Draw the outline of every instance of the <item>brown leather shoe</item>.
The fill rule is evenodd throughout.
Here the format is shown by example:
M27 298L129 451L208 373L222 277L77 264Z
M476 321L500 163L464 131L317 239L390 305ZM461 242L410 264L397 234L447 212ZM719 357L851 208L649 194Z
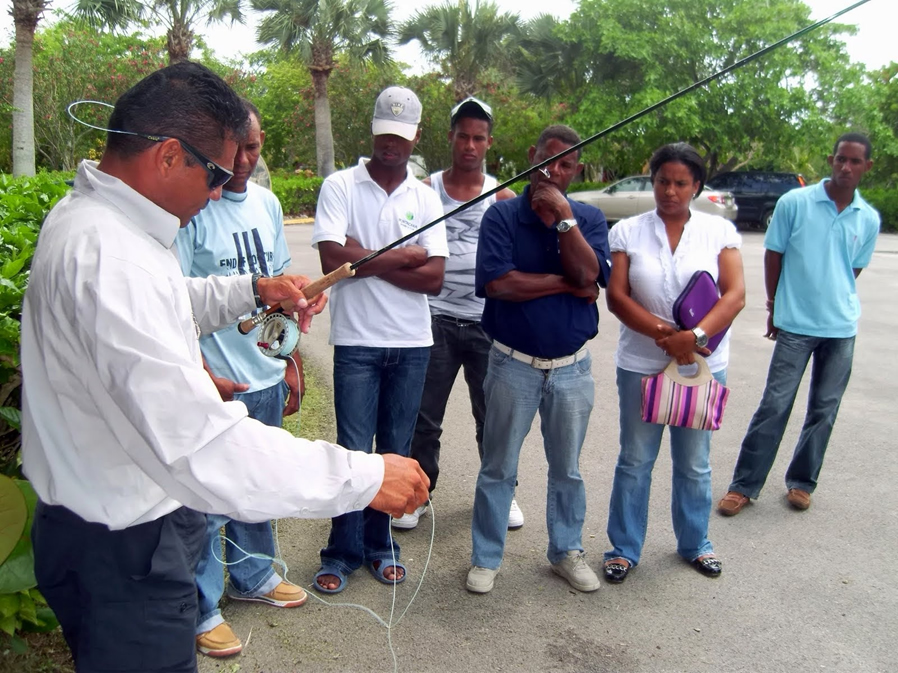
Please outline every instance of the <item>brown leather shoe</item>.
M228 593L228 597L235 600L263 602L276 607L287 608L299 607L305 603L308 597L306 593L302 588L285 581L281 581L279 585L269 593L258 596L248 596L242 595L233 590L229 586Z
M242 651L242 643L233 632L227 623L222 623L211 630L203 633L196 636L197 650L203 654L212 657L225 657L237 654Z
M809 493L803 490L795 488L790 488L786 497L790 505L799 510L806 510L810 507L811 501L811 497Z
M725 516L733 516L739 513L750 501L748 497L736 491L729 491L719 502L717 508L719 513Z

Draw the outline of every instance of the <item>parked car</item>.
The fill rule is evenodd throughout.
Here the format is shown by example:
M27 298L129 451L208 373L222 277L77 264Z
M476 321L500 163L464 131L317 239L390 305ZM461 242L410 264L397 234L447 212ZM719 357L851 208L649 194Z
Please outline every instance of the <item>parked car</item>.
M738 207L737 226L758 226L765 231L772 217L775 205L781 196L790 190L807 185L804 176L794 173L759 171L738 171L721 173L708 180L708 186L714 189L730 191L734 196Z
M602 189L568 193L569 198L601 209L610 223L655 209L654 195L650 176L633 176L621 180ZM732 221L737 217L737 208L732 193L706 189L693 201L692 207L699 211L721 216Z

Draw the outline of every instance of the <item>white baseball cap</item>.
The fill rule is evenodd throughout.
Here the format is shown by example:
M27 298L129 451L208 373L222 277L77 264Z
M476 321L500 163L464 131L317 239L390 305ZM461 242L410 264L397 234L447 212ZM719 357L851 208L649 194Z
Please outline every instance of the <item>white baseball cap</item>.
M465 99L452 108L450 115L450 123L454 123L457 116L464 108L472 108L479 109L491 122L493 119L493 114L491 106L473 96Z
M420 101L413 91L404 87L392 86L381 92L376 100L372 125L372 135L379 135L390 134L399 136L407 140L414 140L416 135L421 118L422 107Z

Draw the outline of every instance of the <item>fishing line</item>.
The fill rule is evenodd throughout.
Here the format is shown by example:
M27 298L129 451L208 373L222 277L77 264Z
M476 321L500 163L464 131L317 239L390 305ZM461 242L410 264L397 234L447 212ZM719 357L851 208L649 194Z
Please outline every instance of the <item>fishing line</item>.
M432 556L435 539L435 517L432 502L428 501L432 524L428 552L420 578L413 594L408 603L398 618L394 622L397 598L397 587L400 582L392 582L392 594L389 620L385 620L372 609L360 604L330 602L318 595L316 590L310 585L308 595L329 607L342 607L360 610L369 614L379 624L387 629L388 646L393 662L393 673L398 673L398 660L392 640L392 630L400 624L408 611L414 603L423 584ZM276 557L263 554L246 551L227 536L223 536L224 541L244 555L235 561L225 561L220 554L222 536L215 535L210 542L212 557L223 566L233 566L250 559L267 560L283 569L283 580L288 581L289 569L281 554L276 520L272 520ZM395 572L397 562L392 533L390 530L390 545L392 566ZM381 563L388 563L385 558ZM388 519L387 526L391 525Z

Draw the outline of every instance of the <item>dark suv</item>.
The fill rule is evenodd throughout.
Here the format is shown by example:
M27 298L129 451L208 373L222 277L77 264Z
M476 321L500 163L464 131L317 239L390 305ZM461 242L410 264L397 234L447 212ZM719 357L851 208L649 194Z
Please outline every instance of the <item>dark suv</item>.
M721 173L708 180L707 186L715 190L732 192L738 207L736 223L741 226L757 225L762 229L767 229L776 203L783 194L792 189L805 186L806 182L801 174L760 171L739 171Z

